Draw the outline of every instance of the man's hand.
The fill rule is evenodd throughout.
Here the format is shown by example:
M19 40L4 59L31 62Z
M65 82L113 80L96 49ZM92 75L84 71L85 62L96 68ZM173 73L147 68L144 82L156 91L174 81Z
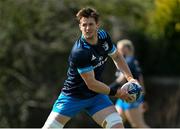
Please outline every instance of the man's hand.
M137 83L136 84L140 85L138 81L135 79L131 79L127 82Z
M117 92L115 96L116 97L124 100L128 102L129 101L131 101L135 99L134 97L129 95L127 89L123 88L118 88Z

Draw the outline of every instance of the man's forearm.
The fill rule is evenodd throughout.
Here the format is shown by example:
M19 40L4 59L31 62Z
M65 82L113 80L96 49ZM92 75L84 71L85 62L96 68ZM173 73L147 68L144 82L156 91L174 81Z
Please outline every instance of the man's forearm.
M107 96L110 92L110 88L104 83L97 80L95 80L93 81L88 84L87 85L89 89L93 91L98 93L107 94Z
M115 63L117 68L122 70L123 73L125 77L128 81L132 79L133 79L132 73L131 72L127 64L124 59L121 55L116 54L113 58L113 59Z

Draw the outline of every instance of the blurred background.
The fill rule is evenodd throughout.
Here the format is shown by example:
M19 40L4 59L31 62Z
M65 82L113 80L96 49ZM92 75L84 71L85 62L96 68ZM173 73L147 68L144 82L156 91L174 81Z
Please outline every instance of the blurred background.
M80 33L77 22L75 19L75 15L80 8L90 6L96 8L101 16L101 27L108 31L115 44L119 39L127 38L133 41L136 51L136 56L139 61L143 71L147 93L147 100L149 104L149 109L145 114L145 121L152 127L180 127L180 37L180 0L0 0L0 127L30 127L42 127L50 111L55 100L59 94L66 76L68 59L68 55L75 40L79 37ZM89 116L82 112L69 121L66 127L98 127ZM115 79L114 73L116 69L111 60L109 58L103 78L108 85Z

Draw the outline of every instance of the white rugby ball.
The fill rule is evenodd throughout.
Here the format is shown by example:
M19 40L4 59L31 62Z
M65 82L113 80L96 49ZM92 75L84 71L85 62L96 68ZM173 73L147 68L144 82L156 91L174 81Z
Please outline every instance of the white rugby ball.
M126 89L128 91L129 97L130 95L132 99L127 101L126 99L126 102L130 103L134 102L139 99L142 94L142 87L138 84L132 82L128 82L124 84L121 88L122 89Z

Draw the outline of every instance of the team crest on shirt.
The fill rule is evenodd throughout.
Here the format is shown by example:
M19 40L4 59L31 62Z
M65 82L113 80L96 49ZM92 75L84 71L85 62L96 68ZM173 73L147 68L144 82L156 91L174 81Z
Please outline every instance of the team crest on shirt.
M109 48L108 44L109 43L105 42L102 47L103 47L106 52Z

